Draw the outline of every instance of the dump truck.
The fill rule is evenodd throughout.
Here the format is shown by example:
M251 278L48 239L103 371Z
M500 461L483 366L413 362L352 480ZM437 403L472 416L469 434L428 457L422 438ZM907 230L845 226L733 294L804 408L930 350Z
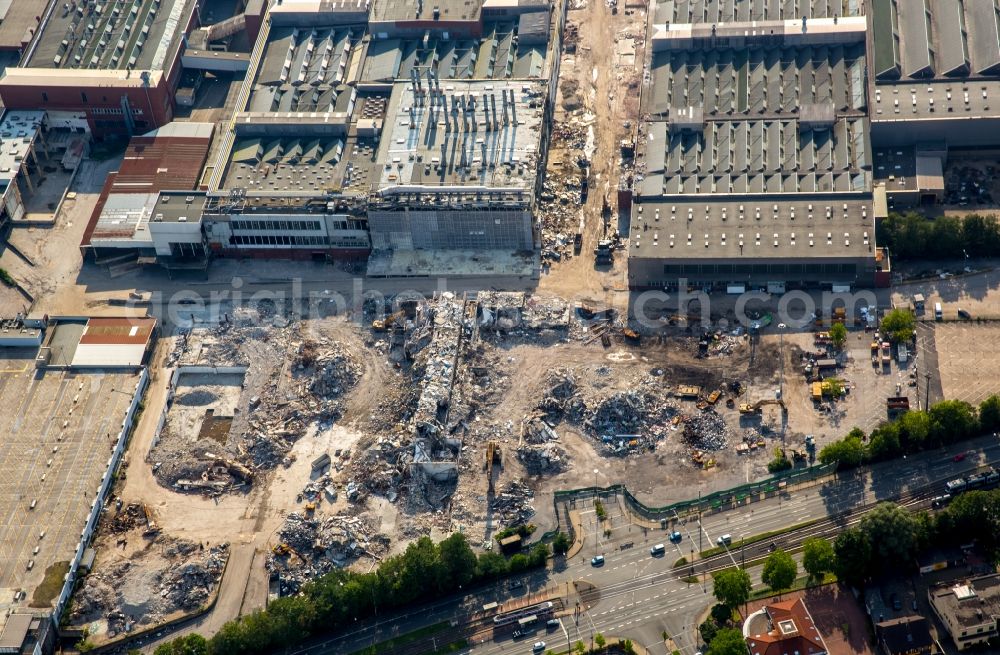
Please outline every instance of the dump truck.
M697 399L701 393L701 389L699 386L689 385L682 385L677 388L676 396L685 399Z
M719 390L715 390L710 393L706 400L709 405L715 405L723 393Z
M612 241L608 239L603 239L599 241L597 246L594 251L595 257L595 263L599 265L609 265L613 263L613 258Z

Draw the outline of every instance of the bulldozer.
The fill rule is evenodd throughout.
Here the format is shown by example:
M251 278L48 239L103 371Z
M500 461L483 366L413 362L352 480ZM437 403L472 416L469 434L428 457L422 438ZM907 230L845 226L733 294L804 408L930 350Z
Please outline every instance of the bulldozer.
M779 399L765 399L753 404L742 403L739 407L739 412L746 415L759 413L764 405L779 405L782 409L782 413L787 413L787 408L783 400Z

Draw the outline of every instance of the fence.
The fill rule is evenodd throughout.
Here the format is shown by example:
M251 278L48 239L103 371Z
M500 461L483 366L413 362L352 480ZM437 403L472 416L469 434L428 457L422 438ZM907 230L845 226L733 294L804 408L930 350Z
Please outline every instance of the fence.
M621 495L631 512L647 520L658 520L688 515L721 511L749 502L757 502L799 486L812 484L835 473L836 464L826 464L778 474L766 479L661 507L649 507L633 495L623 483L605 487L591 487L555 492L553 500L558 525L561 529L572 531L572 526L568 520L568 509L565 527L560 515L560 503L565 507L578 499Z
M64 584L54 608L52 615L53 622L57 625L75 586L76 575L80 562L97 526L101 512L127 444L127 441L149 380L148 369L143 368L128 410L122 422L116 443L99 486L79 542L69 570L64 579Z

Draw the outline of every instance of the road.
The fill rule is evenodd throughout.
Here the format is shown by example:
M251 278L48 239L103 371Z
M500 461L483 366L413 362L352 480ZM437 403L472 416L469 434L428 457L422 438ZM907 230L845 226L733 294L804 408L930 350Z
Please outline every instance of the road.
M445 620L457 620L461 624L438 633L434 640L417 641L398 653L424 653L463 637L471 644L464 652L492 655L503 653L529 653L534 642L543 639L550 648L590 640L596 633L632 639L656 655L668 653L661 638L664 632L674 638L677 648L686 655L697 652L696 625L714 601L709 582L688 583L691 567L672 568L680 557L691 559L694 553L714 546L719 535L730 534L733 542L726 551L694 564L694 574L746 563L755 585L759 586L759 563L772 540L790 551L811 535L829 536L861 519L861 515L881 500L901 498L900 504L916 509L928 507L930 498L943 492L944 482L983 466L1000 462L1000 444L991 434L956 446L882 464L810 488L752 504L677 523L676 529L682 533L681 542L673 545L667 538L669 530L645 529L632 523L620 502L610 497L604 503L609 518L599 528L594 509L577 503L583 520L584 548L577 556L555 567L546 578L538 572L527 579L527 591L537 593L545 584L564 601L559 628L547 628L542 621L535 632L515 641L510 628L494 630L490 623L473 613L485 602L499 601L510 610L511 593L507 585L477 593L462 601L455 600L415 609L334 639L326 639L298 652L312 655L342 653ZM806 522L815 522L792 533L740 548L741 539ZM664 556L652 557L649 549L659 542L668 546ZM604 566L591 566L591 558L598 553L605 556ZM592 590L580 590L574 583L594 585ZM603 536L607 524L611 524L611 537Z

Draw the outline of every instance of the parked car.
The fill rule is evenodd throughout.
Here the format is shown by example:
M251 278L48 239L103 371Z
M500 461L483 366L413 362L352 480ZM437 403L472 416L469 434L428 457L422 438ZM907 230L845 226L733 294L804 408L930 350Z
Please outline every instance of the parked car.
M966 310L959 308L957 311L957 313L960 318L968 320L971 319L971 314Z

